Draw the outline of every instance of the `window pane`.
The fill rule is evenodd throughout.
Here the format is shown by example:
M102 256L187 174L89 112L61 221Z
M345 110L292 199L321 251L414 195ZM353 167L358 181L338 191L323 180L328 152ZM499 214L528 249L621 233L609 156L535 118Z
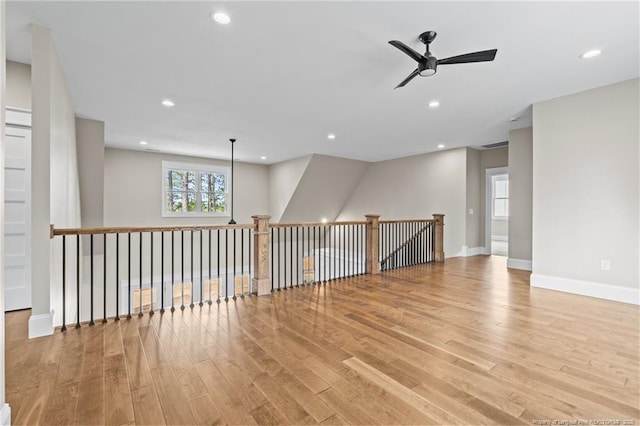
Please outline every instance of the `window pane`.
M209 194L205 192L201 193L201 211L204 212L208 212L212 210L210 210L209 201Z
M494 216L497 217L507 217L508 215L508 199L494 199Z
M195 192L196 190L196 172L194 171L188 171L187 174L187 186L186 190L191 192Z
M495 190L494 197L497 198L508 198L508 181L506 180L499 180L495 181Z
M213 190L210 190L210 192L226 192L226 175L222 173L214 173L213 175L214 185Z
M169 191L180 191L185 189L185 182L186 172L179 170L169 170L167 173L166 189Z
M167 211L172 212L179 212L183 211L182 193L176 192L168 192L167 195Z
M196 210L196 193L194 192L191 192L187 193L187 211L191 212L195 212ZM195 182L194 180L194 184L195 186Z
M226 198L224 193L214 193L212 199L212 210L210 211L221 212L225 212L226 210Z

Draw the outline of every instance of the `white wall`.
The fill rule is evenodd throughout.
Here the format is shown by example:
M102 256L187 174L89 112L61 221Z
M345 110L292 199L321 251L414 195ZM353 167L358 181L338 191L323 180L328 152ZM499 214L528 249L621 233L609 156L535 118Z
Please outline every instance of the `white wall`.
M639 270L639 124L639 79L619 83L534 104L533 109L533 266L532 285L551 288L638 304ZM601 260L610 260L610 271L601 271Z
M532 243L532 215L533 161L533 132L531 127L510 131L509 134L509 190L510 208L508 225L509 229L509 253L508 266L523 269L531 269Z
M336 220L362 220L365 213L376 213L381 215L381 220L402 219L431 218L434 213L445 213L444 244L445 255L454 256L462 251L466 243L466 147L374 163L369 166L360 183Z
M31 69L30 65L20 63L11 61L6 61L6 106L31 110Z
M192 218L162 217L162 181L162 160L229 166L231 162L227 161L145 152L114 149L106 149L104 161L104 226L166 226L182 224L227 224L230 216L211 218L202 217ZM240 224L252 223L251 215L269 213L269 173L268 166L236 162L234 174L234 214L236 222Z
M75 116L66 85L63 71L56 52L51 33L48 29L36 25L32 25L32 126L32 209L31 213L32 223L32 315L29 322L29 337L36 337L52 333L53 309L60 307L61 253L49 238L49 223L58 227L77 227L81 225L78 175L75 133ZM51 265L47 269L41 265Z
M271 165L269 168L269 193L270 197L269 204L269 210L272 222L279 222L281 217L293 195L313 155L309 155Z

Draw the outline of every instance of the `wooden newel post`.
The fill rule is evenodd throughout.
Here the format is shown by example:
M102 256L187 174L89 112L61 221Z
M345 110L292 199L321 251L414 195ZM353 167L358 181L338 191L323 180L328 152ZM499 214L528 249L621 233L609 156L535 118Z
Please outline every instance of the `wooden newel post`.
M436 222L435 227L435 245L434 243L435 261L438 262L443 262L445 258L444 249L443 231L444 223L444 214L433 214L433 218Z
M255 225L253 234L254 242L254 275L252 281L252 292L259 296L271 294L271 287L269 265L269 215L252 215Z
M378 257L379 248L379 215L373 214L365 215L367 221L366 230L366 274L380 274L380 265Z

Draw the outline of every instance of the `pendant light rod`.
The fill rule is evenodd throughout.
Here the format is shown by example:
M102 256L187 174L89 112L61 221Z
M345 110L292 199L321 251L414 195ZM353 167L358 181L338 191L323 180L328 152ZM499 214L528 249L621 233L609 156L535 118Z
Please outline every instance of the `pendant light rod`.
M234 144L236 140L235 138L231 138L230 140L231 144L231 207L230 211L231 215L231 219L228 224L236 224L236 221L234 219L233 207L234 203Z

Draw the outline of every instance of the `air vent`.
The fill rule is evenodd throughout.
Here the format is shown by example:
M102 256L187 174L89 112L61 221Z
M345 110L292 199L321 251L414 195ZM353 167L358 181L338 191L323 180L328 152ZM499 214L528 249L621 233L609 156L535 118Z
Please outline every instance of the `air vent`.
M151 148L146 148L148 149L143 150L147 152L158 153L160 152L160 150Z
M482 145L482 148L489 149L498 148L508 146L508 141L501 141L503 142L499 142L490 144Z

